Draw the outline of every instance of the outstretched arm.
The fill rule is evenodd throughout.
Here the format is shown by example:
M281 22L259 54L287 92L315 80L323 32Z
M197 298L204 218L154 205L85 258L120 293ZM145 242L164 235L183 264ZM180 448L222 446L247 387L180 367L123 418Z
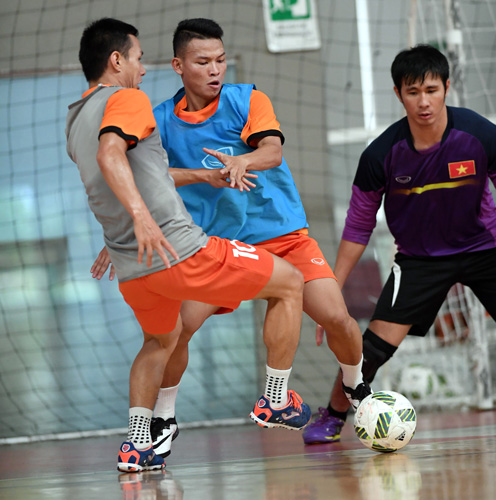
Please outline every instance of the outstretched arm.
M176 187L178 187L198 183L207 183L216 188L231 187L229 180L228 182L229 175L217 168L215 169L195 169L173 168L169 168L169 172L173 179ZM256 187L253 183L248 180L250 178L254 179L258 177L256 174L246 172L243 178L244 189L248 191L250 187Z
M157 252L166 267L170 268L170 262L163 248L167 249L174 258L179 258L175 250L167 240L151 215L136 186L131 168L126 155L128 145L126 141L114 132L107 132L101 136L97 156L97 160L104 178L108 185L132 218L134 223L134 230L138 243L138 263L142 262L145 251L147 256L146 264L151 267L153 252Z
M349 275L358 262L365 250L366 245L349 241L342 239L339 246L334 271L341 289L342 289Z

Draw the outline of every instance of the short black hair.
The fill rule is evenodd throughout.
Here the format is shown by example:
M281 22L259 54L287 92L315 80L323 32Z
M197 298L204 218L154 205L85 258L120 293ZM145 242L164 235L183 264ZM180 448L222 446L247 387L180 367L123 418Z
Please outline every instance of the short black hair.
M173 38L173 45L174 57L177 57L179 53L183 50L192 39L218 39L222 42L223 30L219 24L211 19L201 18L193 18L181 21L176 27Z
M129 35L138 36L138 30L133 26L120 20L109 18L103 18L90 23L85 29L80 40L79 60L82 66L83 72L88 82L95 81L105 72L110 54L115 51L119 52L126 58L132 45Z
M397 54L391 66L391 74L395 85L400 93L402 84L411 85L420 80L421 84L428 75L441 78L443 85L446 91L446 85L449 78L449 64L447 58L436 48L430 45L424 44L419 44L412 48L404 50Z

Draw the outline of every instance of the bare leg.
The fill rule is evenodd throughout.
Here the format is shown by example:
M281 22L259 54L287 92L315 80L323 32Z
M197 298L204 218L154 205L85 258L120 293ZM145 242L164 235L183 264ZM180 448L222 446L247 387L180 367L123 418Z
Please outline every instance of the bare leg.
M322 278L305 283L303 310L315 321L324 327L329 347L341 363L352 365L356 365L360 362L362 354L362 337L360 329L357 323L349 314L339 287L336 281L331 278Z
M289 376L298 344L300 335L303 295L303 277L300 271L287 262L278 257L273 255L274 263L273 273L268 283L264 288L255 298L267 299L268 303L264 326L264 341L267 351L267 362L266 383L264 395L256 404L250 416L257 424L263 427L281 427L301 430L311 418L311 411L309 407L295 391L288 389Z
M163 469L166 465L162 458L156 456L151 447L152 442L150 421L166 364L176 345L182 326L181 316L179 315L174 329L168 333L157 335L153 335L143 332L144 338L143 346L137 355L133 363L130 374L129 399L129 417L128 438L121 446L118 455L118 470L125 472L133 472L143 470Z
M350 406L350 404L342 388L342 374L341 370L339 370L332 389L330 403L331 407L335 410L339 412L347 412Z
M188 344L194 333L201 327L205 320L217 311L219 307L194 301L184 301L181 308L181 315L183 322L183 327L174 350L164 371L161 387L174 387L178 385L187 367L189 359L189 353Z
M144 336L144 343L133 363L130 374L130 407L141 407L153 409L156 401L157 395L166 365L175 347L182 328L182 323L181 316L179 316L176 326L172 332L160 335L153 335L143 332Z
M264 342L267 349L267 365L274 369L285 370L291 368L299 341L302 315L302 304L303 282L302 274L292 265L274 255L274 267L272 275L269 281L262 291L254 298L259 299L268 299L268 304L264 326Z

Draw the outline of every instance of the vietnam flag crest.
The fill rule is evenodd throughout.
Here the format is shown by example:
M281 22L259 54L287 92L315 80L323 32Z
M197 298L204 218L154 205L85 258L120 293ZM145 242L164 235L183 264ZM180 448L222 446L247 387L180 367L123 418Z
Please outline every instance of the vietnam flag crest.
M475 168L475 164L474 160L466 160L468 161L453 162L448 164L449 168L449 174L450 178L456 178L463 177L471 175L475 175L476 171Z

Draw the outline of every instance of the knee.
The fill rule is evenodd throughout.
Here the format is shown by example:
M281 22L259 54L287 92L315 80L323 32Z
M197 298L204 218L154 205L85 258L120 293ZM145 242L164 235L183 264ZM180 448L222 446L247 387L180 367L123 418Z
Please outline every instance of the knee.
M304 284L304 278L302 273L296 267L292 266L288 271L287 287L287 291L295 295L300 296L303 294Z
M177 343L178 335L174 330L172 332L168 333L151 335L147 334L144 340L144 345L149 351L162 352L162 351L174 349Z
M185 323L179 337L178 342L184 344L189 343L189 342L194 334L197 330L196 325L191 324L187 324Z
M195 332L200 328L204 321L200 321L196 316L192 314L183 315L182 322L182 328L180 333L179 342L184 343L188 343L191 339Z
M344 336L351 336L354 332L353 327L354 321L349 314L346 307L340 307L330 310L326 321L321 324L325 329L328 336L333 334L333 332L339 335L341 339ZM357 334L360 335L359 329Z
M165 350L169 351L174 349L177 344L180 337L183 326L182 322L181 317L179 317L176 324L175 328L171 331L167 333L157 334L153 335L149 334L145 334L145 343L147 343L149 347L156 349Z

